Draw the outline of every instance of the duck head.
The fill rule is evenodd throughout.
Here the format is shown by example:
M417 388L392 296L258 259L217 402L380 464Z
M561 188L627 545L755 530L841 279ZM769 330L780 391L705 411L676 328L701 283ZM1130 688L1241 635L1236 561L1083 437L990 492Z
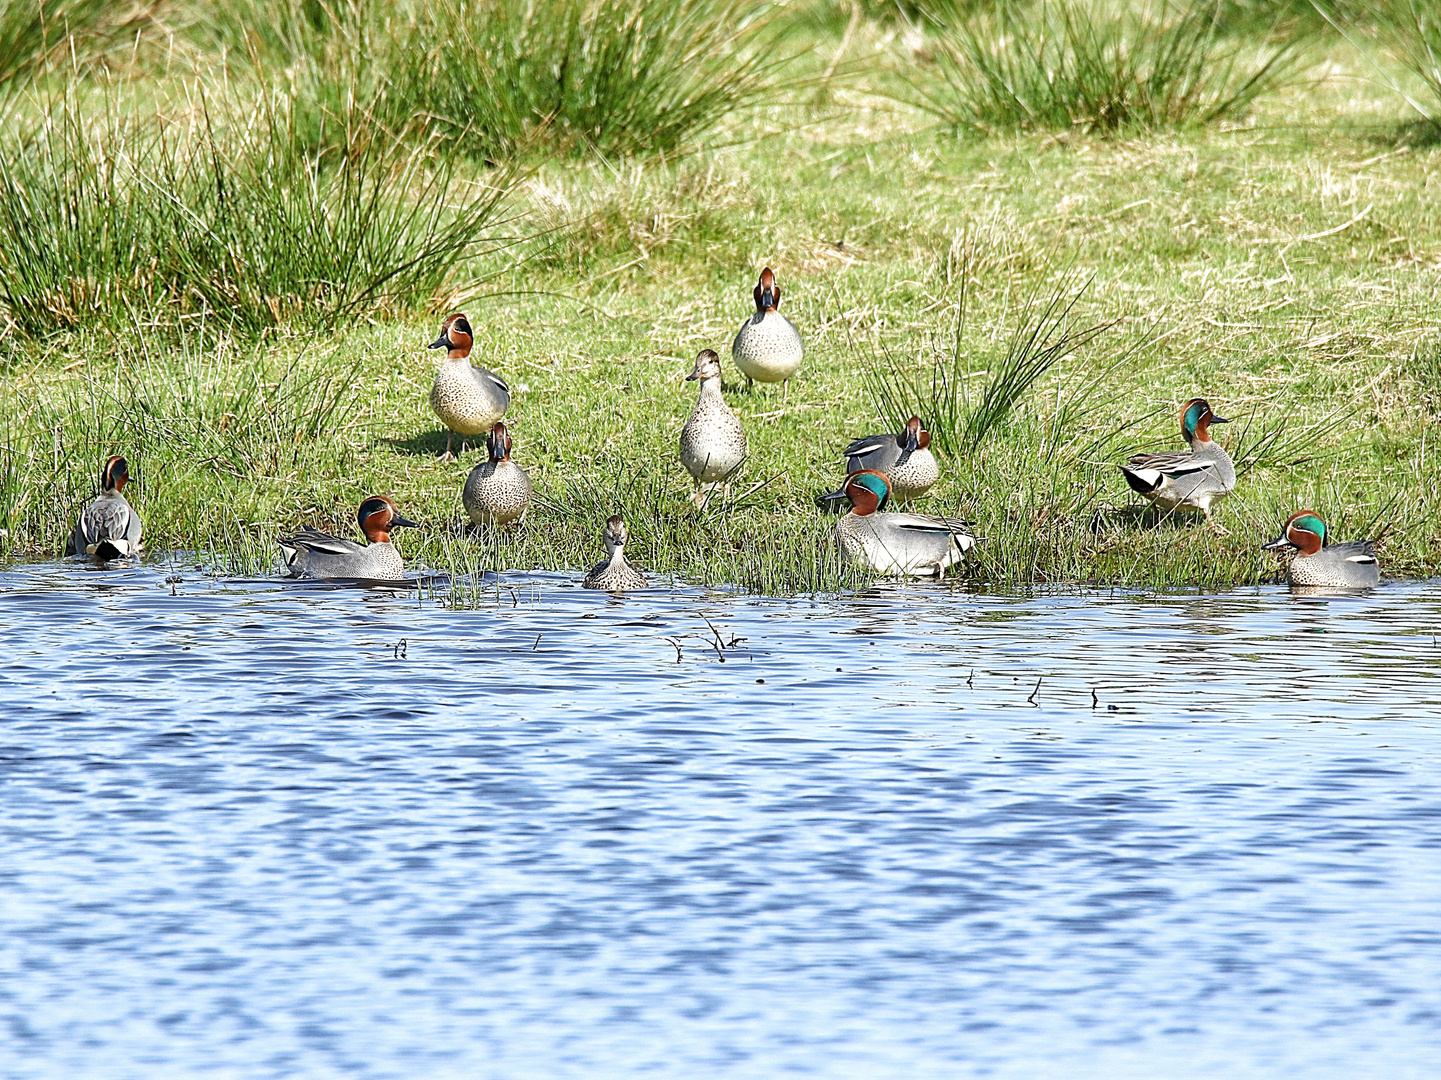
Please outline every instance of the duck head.
M1283 554L1289 549L1306 556L1317 554L1324 545L1326 536L1326 525L1314 511L1304 510L1294 514L1287 520L1280 536L1276 539L1263 545L1263 550L1272 550Z
M862 470L849 475L841 490L816 497L817 504L823 506L828 502L844 498L850 501L853 513L863 517L869 516L884 508L888 501L890 490L889 480L884 474L873 470Z
M509 459L512 446L512 441L503 422L498 421L493 426L487 438L487 443L490 461L496 463L503 462Z
M602 537L607 553L612 555L618 550L623 548L627 540L627 530L623 518L619 515L615 515L609 518Z
M698 353L691 373L686 376L686 381L717 379L721 378L721 366L718 354L710 349L703 349Z
M899 436L899 442L903 452L896 466L904 465L908 460L910 455L916 451L928 449L930 442L929 432L924 429L919 416L912 416Z
M101 480L101 487L104 492L112 491L121 492L129 479L128 464L124 457L116 455L109 458L102 469Z
M1183 408L1181 420L1183 438L1188 442L1210 442L1208 429L1210 424L1220 424L1229 423L1229 420L1215 416L1206 399L1190 399Z
M777 310L781 299L781 290L775 279L771 268L765 267L762 271L757 285L754 291L754 297L758 312Z
M447 317L442 326L440 336L427 347L432 349L443 348L448 349L447 358L459 358L468 357L473 344L473 336L471 327L465 315L460 312Z
M390 539L389 532L392 527L418 527L416 523L407 519L400 515L395 503L389 498L384 496L372 496L364 500L357 511L360 530L369 543L388 543Z

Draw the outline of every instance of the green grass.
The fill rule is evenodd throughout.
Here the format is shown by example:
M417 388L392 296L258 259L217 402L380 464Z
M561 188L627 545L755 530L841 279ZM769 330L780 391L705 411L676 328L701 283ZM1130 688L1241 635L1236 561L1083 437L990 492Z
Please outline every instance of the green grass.
M1389 577L1441 572L1437 447L1441 374L1435 275L1441 264L1441 212L1434 197L1441 151L1403 138L1409 109L1344 38L1315 38L1301 48L1303 78L1259 96L1241 119L1116 132L1003 130L963 139L893 93L926 43L867 18L786 30L788 85L842 73L820 102L781 94L719 116L685 155L559 153L512 172L430 141L425 132L359 122L376 98L347 113L292 99L311 82L261 84L274 43L212 73L179 56L167 71L140 48L132 71L39 79L2 138L33 152L4 154L13 205L34 214L7 234L41 239L21 276L0 244L0 351L0 551L9 557L56 556L108 453L130 458L151 551L188 550L225 572L273 572L276 534L309 523L350 536L361 497L385 492L425 527L396 535L410 564L464 574L510 568L579 571L602 557L598 534L610 512L627 515L633 559L650 573L784 594L849 587L864 579L837 566L813 495L836 487L846 440L894 425L921 402L942 446L943 482L919 508L968 516L985 538L967 582L1226 586L1274 575L1261 548L1294 509L1316 508L1341 540L1388 527L1382 565ZM751 451L731 501L697 513L675 444L696 389L682 379L701 346L722 352L749 311L757 268L778 266L787 313L807 338L807 362L784 402L777 387L747 392L728 364L726 395L749 431ZM427 404L440 313L458 305L478 332L477 357L516 389L508 423L538 496L523 528L499 537L473 533L458 498L476 448L458 465L435 462L446 438ZM1131 452L1179 447L1179 406L1201 395L1235 423L1214 432L1242 461L1239 489L1216 509L1227 534L1143 511L1114 466ZM457 249L403 286L384 276L499 188L477 234L506 246ZM250 210L220 226L216 177ZM210 248L179 225L197 218L225 242ZM314 139L314 118L350 135Z
M987 131L1012 128L1067 130L1077 126L1101 132L1207 123L1242 114L1287 76L1292 42L1224 35L1213 6L1196 0L1179 4L1158 0L1117 6L1103 0L997 0L988 12L957 11L950 5L922 9L937 33L927 65L919 65L909 80L914 103L956 129Z

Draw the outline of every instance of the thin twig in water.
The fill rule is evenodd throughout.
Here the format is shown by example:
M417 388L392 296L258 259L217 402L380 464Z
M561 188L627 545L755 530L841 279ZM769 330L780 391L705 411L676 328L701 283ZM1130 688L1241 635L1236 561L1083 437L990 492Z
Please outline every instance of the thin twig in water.
M537 651L541 640L543 635L538 633L534 645L533 643L532 651Z
M669 637L663 638L674 646L677 654L676 662L680 663L682 659L682 651L680 643L676 639Z
M1041 684L1041 677L1038 677L1036 685L1031 694L1027 699L1028 703L1036 707L1039 707L1035 700Z

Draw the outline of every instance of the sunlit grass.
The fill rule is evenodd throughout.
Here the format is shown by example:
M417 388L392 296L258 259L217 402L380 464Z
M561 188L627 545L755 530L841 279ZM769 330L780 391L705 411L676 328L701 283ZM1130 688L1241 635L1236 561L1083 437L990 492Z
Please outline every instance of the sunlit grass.
M950 4L922 8L932 34L932 69L920 68L910 79L914 102L953 128L985 131L1012 128L1068 130L1078 126L1101 132L1201 124L1241 114L1288 75L1289 44L1231 38L1222 33L1211 5L1200 3L1172 4L1162 0L1116 5L1099 0L998 0L988 11L958 11Z

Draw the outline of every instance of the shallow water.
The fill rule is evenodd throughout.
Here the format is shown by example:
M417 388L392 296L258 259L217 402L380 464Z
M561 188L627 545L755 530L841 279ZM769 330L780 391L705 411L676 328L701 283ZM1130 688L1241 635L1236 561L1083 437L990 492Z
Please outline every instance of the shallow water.
M9 1077L1095 1077L1431 1077L1441 1056L1441 743L1441 583L1388 585L1367 597L1297 598L1276 587L1214 595L977 596L914 583L812 602L661 589L618 600L549 575L510 575L479 609L460 611L402 592L212 580L156 562L126 571L36 564L0 570L4 721L0 726L0 1076Z

